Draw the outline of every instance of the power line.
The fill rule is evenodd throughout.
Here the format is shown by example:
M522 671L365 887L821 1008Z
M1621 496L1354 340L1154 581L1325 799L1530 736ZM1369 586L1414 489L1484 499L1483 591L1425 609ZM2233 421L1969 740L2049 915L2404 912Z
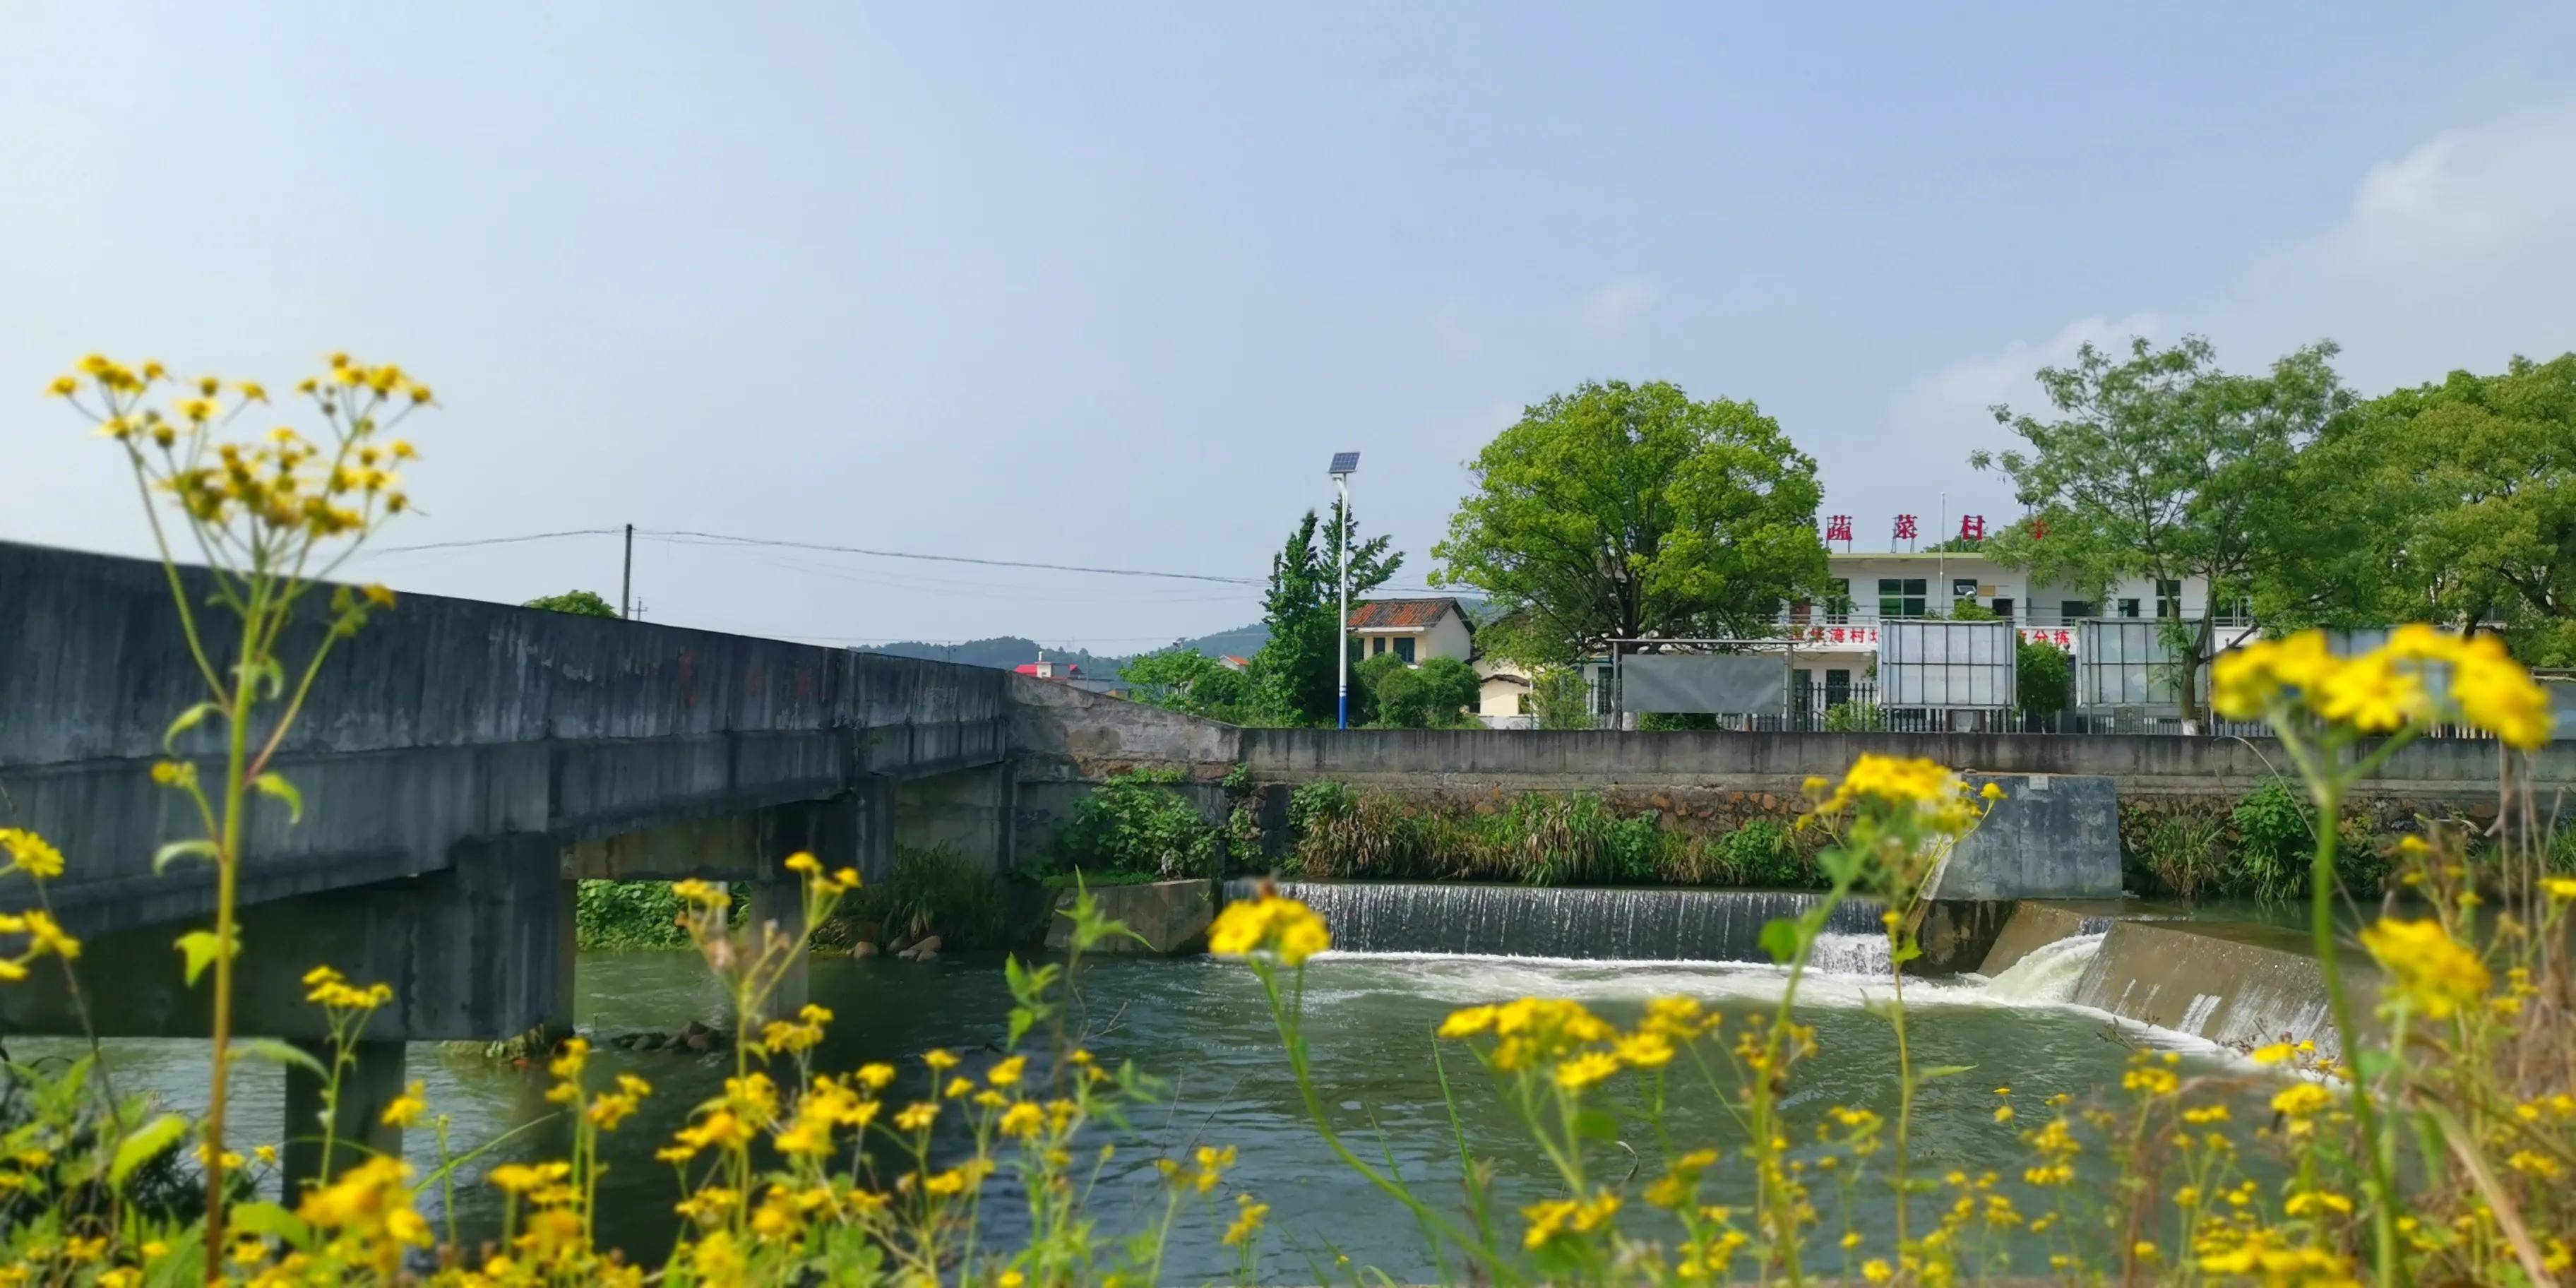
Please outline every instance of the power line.
M593 528L491 538L425 543L403 546L375 547L363 552L369 555L378 555L442 549L511 544L575 536L604 535L616 535L622 530L615 528Z
M665 537L694 538L728 544L790 548L879 557L1120 576L1189 580L1235 585L1264 585L1265 579L1163 571L1075 565L899 551L784 540L750 538L688 530L659 530L638 528L639 533Z
M1183 580L1249 587L1267 586L1265 578L1065 564L889 550L789 540L753 538L690 530L636 529L636 534L700 545L797 549L873 557L1130 577ZM571 537L621 534L623 528L594 528L372 548L363 553L370 556L522 543ZM1446 588L1410 585L1381 585L1374 590L1410 593L1443 593Z

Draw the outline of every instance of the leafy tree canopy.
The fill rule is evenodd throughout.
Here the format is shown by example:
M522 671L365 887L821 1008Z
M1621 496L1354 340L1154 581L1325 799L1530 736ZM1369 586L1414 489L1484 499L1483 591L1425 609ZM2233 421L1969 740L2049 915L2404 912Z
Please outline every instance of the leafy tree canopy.
M1572 662L1615 639L1766 634L1785 601L1816 595L1824 580L1825 552L1814 525L1820 490L1815 463L1752 403L1722 399L1694 402L1675 384L1588 383L1529 408L1470 463L1477 489L1462 501L1434 555L1443 563L1433 582L1477 587L1489 594L1498 617L1488 646L1532 665Z
M1369 657L1354 670L1355 680L1367 697L1366 722L1382 726L1404 728L1433 728L1456 727L1471 723L1467 712L1479 698L1480 681L1468 663L1448 657L1427 659L1418 665L1409 665L1391 653Z
M525 602L523 606L594 617L615 618L620 615L615 608L594 592L576 589L559 594L539 597Z
M1350 597L1354 600L1388 580L1402 563L1386 535L1360 541L1338 501L1326 521L1307 511L1273 560L1265 607L1270 636L1254 659L1251 702L1260 721L1310 725L1331 723L1337 714L1337 651L1341 634L1340 577L1343 538L1350 533Z
M2503 374L2483 376L2457 370L2441 382L2396 391L2362 404L2304 457L2292 489L2313 511L2321 536L2294 549L2297 557L2257 584L2256 608L2266 622L2371 625L2422 619L2457 626L2500 623L2523 658L2536 664L2576 664L2576 352L2542 363L2515 357Z
M1248 692L1247 675L1195 650L1177 645L1131 659L1120 668L1119 677L1134 687L1134 700L1170 709L1222 720L1239 721Z
M2233 375L2217 368L2213 346L2196 336L2167 348L2134 338L2124 360L2085 344L2073 365L2037 373L2057 418L2043 419L1996 406L1994 416L2027 442L2027 450L1974 453L1970 464L2003 472L2035 515L1989 538L1985 553L2044 582L2101 597L2122 576L2175 580L2206 577L2213 605L2246 599L2254 581L2315 537L2308 504L2285 486L2299 452L2353 403L2330 364L2337 347L2324 341L2284 356L2265 375ZM2205 651L2211 644L2211 624L2205 612L2175 645ZM2198 712L2196 677L2185 670L2181 696L2186 712Z

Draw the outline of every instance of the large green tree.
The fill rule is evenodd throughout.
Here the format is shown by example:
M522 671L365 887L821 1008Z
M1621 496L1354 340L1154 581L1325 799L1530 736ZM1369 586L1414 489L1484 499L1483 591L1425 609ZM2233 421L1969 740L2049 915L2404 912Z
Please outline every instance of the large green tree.
M1337 710L1335 657L1341 635L1339 579L1344 538L1350 539L1350 596L1354 601L1390 578L1402 562L1386 535L1360 541L1338 501L1327 520L1307 511L1273 560L1264 604L1269 637L1252 661L1251 718L1300 725L1333 723Z
M2036 376L2056 414L2049 420L1995 406L1994 416L2025 441L2027 450L1973 453L1972 466L2003 471L2034 515L1988 540L1985 553L2046 583L2102 594L2122 576L2174 581L2205 578L2212 606L2243 603L2258 578L2316 537L2304 502L2287 488L2294 461L2353 401L2330 364L2338 349L2329 341L2302 348L2276 361L2266 375L2237 375L2218 369L2212 345L2198 336L2165 348L2134 338L2124 360L2085 344L2071 366L2043 368ZM2213 616L2205 611L2193 620L2172 622L2170 641L2184 656L2201 657L2213 648ZM2178 667L2179 694L2188 718L2201 716L2196 667Z
M525 602L523 606L586 616L613 618L620 616L616 609L595 592L577 589L558 594L543 596Z
M1694 402L1675 384L1588 383L1529 408L1469 464L1477 485L1451 518L1447 537L1432 550L1442 563L1433 580L1481 588L1501 613L1487 646L1531 665L1570 663L1618 639L1767 635L1784 603L1820 592L1826 556L1814 524L1821 490L1815 463L1752 403L1721 399Z
M1220 720L1239 721L1248 690L1246 674L1196 650L1178 645L1132 658L1119 669L1118 677L1132 686L1135 701Z
M2362 404L2302 457L2293 489L2329 533L2298 548L2299 555L2257 585L2256 608L2268 622L2372 625L2422 619L2464 628L2501 627L2527 662L2557 665L2576 663L2576 352L2540 364L2517 356L2499 376L2455 371L2442 381L2393 392Z

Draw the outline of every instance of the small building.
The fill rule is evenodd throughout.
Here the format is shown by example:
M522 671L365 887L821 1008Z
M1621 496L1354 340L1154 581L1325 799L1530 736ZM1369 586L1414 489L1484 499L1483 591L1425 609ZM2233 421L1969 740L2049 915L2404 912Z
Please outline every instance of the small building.
M1461 603L1453 597L1362 600L1352 606L1348 619L1355 661L1392 653L1410 666L1443 656L1467 663L1473 659L1473 627Z
M1085 678L1079 665L1059 660L1041 659L1032 663L1023 663L1014 668L1016 673L1037 678L1064 681L1080 680Z

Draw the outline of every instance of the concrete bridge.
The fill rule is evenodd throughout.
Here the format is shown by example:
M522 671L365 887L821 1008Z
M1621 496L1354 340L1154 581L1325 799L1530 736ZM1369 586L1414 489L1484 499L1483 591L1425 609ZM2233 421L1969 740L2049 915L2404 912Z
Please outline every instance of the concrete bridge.
M1004 673L983 669L429 596L409 596L336 650L272 766L301 789L305 818L256 796L239 884L245 948L236 999L247 1030L309 1040L322 1030L296 979L323 961L397 993L369 1035L388 1040L493 1039L569 1018L572 879L694 876L755 881L754 916L795 919L798 893L776 865L798 848L881 876L898 828L1005 865L1010 837ZM36 828L65 848L68 870L47 891L58 918L89 942L81 963L95 1023L107 1035L203 1035L208 991L181 986L174 927L206 924L215 896L211 866L187 859L156 876L152 857L164 842L203 834L184 795L149 780L172 717L206 696L179 632L163 569L149 562L0 543L0 820ZM0 1022L13 1032L77 1030L62 989L0 990ZM211 720L177 742L207 782L220 781L223 746ZM288 657L305 657L321 629L310 621L289 632ZM0 907L26 906L30 887L15 879L0 890Z

